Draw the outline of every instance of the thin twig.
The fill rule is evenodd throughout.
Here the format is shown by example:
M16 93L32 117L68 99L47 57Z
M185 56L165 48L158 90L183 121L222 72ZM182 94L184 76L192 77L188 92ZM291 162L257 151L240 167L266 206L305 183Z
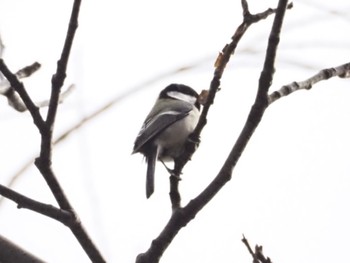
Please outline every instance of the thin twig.
M60 104L64 102L68 96L72 93L75 88L75 85L73 84L71 84L66 90L60 93L58 103ZM46 100L41 101L37 102L36 101L36 105L40 108L49 106L50 102L51 101Z
M45 126L44 121L39 111L39 109L32 100L27 92L24 87L23 83L19 81L15 74L12 73L8 68L3 59L0 59L0 70L9 82L14 89L20 96L27 109L29 110L30 114L31 114L35 124L39 129L39 130L44 129Z
M255 248L255 253L252 249L248 241L243 234L243 237L241 241L244 243L247 248L253 259L253 263L272 263L270 258L269 257L265 257L263 253L263 247L261 246L256 245Z
M244 243L247 248L249 252L253 257L253 259L255 259L255 255L248 241L244 235L243 236L243 237L241 241Z
M263 253L263 247L261 246L256 245L255 248L255 254L257 258L260 261L258 262L265 263L272 263L270 258L269 257L265 257Z
M11 85L11 83L6 79L0 80L0 95L7 96L8 104L16 110L20 112L28 111L28 109L21 97ZM21 79L26 78L30 76L34 73L39 70L41 66L38 62L34 62L33 64L25 67L19 70L14 74L17 79ZM68 96L72 91L75 85L70 85L64 92L59 95L58 103L62 103ZM48 99L43 101L33 103L39 108L49 106L50 101L49 103ZM1 75L2 77L2 72Z
M310 90L313 86L315 84L321 81L337 76L342 78L346 78L350 77L350 63L347 63L336 67L324 69L318 73L311 77L303 81L297 82L293 82L287 85L282 86L279 90L272 92L268 97L268 103L271 104L277 100L283 97L290 95L290 94L300 90Z
M19 70L15 73L16 77L19 79L25 78L30 76L34 73L40 69L41 65L40 63L36 62L34 62L34 63Z

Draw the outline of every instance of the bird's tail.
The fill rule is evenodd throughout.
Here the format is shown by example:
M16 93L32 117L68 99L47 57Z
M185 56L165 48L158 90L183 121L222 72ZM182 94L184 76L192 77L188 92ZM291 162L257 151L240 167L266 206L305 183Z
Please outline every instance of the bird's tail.
M147 159L147 165L146 184L146 197L148 198L153 194L154 190L154 178L156 162L158 157L158 148L159 147L155 146L150 150L150 152Z

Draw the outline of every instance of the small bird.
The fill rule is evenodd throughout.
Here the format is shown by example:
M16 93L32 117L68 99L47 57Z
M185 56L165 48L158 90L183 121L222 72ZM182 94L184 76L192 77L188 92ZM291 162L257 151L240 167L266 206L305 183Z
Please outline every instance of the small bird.
M198 100L199 96L197 92L188 86L181 84L171 84L160 92L159 96L143 124L134 144L133 153L142 153L145 157L147 163L146 184L146 195L148 199L154 191L154 177L156 162L158 159L162 162L171 161L180 156L184 151L184 145L188 137L194 130L199 120L200 104Z

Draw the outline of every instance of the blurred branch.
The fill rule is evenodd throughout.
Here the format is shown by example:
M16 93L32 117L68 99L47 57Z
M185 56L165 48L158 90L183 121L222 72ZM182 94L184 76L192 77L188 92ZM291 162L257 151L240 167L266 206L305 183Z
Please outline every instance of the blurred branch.
M310 90L313 86L315 84L321 81L337 76L341 78L350 78L350 62L342 65L332 68L323 69L318 73L311 77L303 81L297 82L293 82L287 85L283 86L278 90L271 93L268 97L268 103L271 104L282 97L287 96L294 92L301 90Z
M24 112L24 111L28 110L26 104L22 99L21 95L17 94L16 90L11 84L10 80L4 78L3 71L7 72L7 76L11 78L16 77L18 81L18 79L22 79L30 76L34 73L39 70L41 66L40 63L36 62L17 71L14 76L10 76L10 72L4 62L5 61L1 61L0 76L0 95L3 95L7 97L8 103L11 107L20 112ZM72 84L64 93L59 96L58 103L62 103L63 101L72 90ZM49 106L50 101L46 100L41 102L33 103L39 108ZM4 46L0 35L0 59L2 59L3 52L4 50ZM17 87L21 89L18 85L22 84L18 83L13 78L12 83L16 83ZM25 90L21 92L25 97L29 98L28 94L24 95ZM28 102L30 105L31 103L29 100Z
M254 253L248 241L245 237L244 234L242 240L242 241L245 245L247 248L249 252L252 255L253 259L253 263L272 263L272 262L269 257L266 258L263 253L263 247L261 246L256 245L255 247L255 251Z
M74 84L70 84L67 89L61 93L60 93L58 101L58 105L59 104L63 103L68 96L72 93L75 88L76 88ZM36 105L40 108L49 106L50 102L49 100L46 100L42 101L36 102Z
M7 79L0 82L0 95L6 96L8 100L8 104L16 110L20 112L23 112L28 110L27 106L21 98L21 97L11 85ZM37 61L31 65L24 67L14 74L17 79L25 78L30 76L39 69L41 65ZM74 89L74 85L70 85L59 97L58 103L62 103L68 96L72 91ZM44 107L49 106L49 100L43 100L45 101L35 102L36 107L40 108ZM1 71L6 66L2 60Z
M315 9L317 9L325 13L330 16L335 16L338 18L345 19L343 20L350 21L347 9L341 10L332 7L332 5L329 5L325 6L324 3L323 3L319 1L310 1L306 0L308 1L303 1L303 4L306 4L310 6ZM329 17L326 18L329 19Z
M0 33L0 60L3 56L3 55L5 47L2 40L1 35ZM4 79L4 77L1 71L0 74L0 85ZM1 84L0 86L0 91L1 89Z
M49 101L43 101L35 103L31 102L28 94L24 94L27 92L19 86L23 85L17 79L22 79L30 76L34 73L39 70L41 66L40 63L36 62L19 70L14 74L11 73L2 59L3 52L4 50L4 46L0 35L0 95L7 96L8 104L16 110L20 112L24 112L24 111L28 110L26 103L22 100L22 95L25 97L29 100L26 102L33 105L39 107L45 107L49 105ZM59 96L58 102L62 103L63 101L72 90L72 84L64 93ZM15 83L17 89L19 89L23 94L19 95L16 90L11 84L11 83ZM10 79L4 78L5 72ZM34 106L32 111L35 111ZM12 77L12 82L10 80Z
M22 83L18 80L17 76L10 71L5 63L1 58L0 61L0 70L4 75L10 84L10 85L20 96L25 106L29 111L32 116L33 119L35 124L39 129L40 130L44 128L45 126L44 121L41 116L39 109L34 103L25 89L23 83Z
M27 110L27 108L25 104L21 98L16 92L15 90L7 79L3 79L0 83L0 94L6 96L8 101L8 104L16 110L20 112L23 112ZM31 65L23 68L16 73L13 75L15 75L17 79L28 77L35 72L40 68L40 64L36 62Z
M216 194L231 178L233 169L238 161L249 140L259 123L267 106L267 93L271 84L274 70L274 62L279 41L279 36L284 16L287 6L287 0L280 0L276 10L268 11L271 13L276 13L270 35L265 60L264 67L260 77L258 90L256 98L243 129L241 133L224 164L219 173L203 192L188 203L185 207L174 209L169 221L158 237L152 241L150 248L144 253L137 255L136 263L142 263L159 262L162 255L182 227L186 226L197 214ZM248 9L248 5L246 1L242 0L244 21L238 28L230 44L225 46L217 61L213 79L211 83L209 94L209 99L204 107L199 123L194 132L194 142L186 144L193 144L193 151L187 155L187 160L176 160L175 165L175 171L180 175L182 168L193 152L200 133L206 122L206 117L210 106L213 102L220 85L220 80L224 70L239 41L250 25L258 21L255 17L262 19L267 16L255 15L251 15Z
M19 79L25 78L30 76L38 70L40 69L41 65L40 63L36 62L32 63L34 64L25 67L19 70L15 73L16 77Z
M6 238L0 235L0 262L6 263L7 262L12 263L10 262L21 263L44 263L44 261L38 258L22 248L12 242Z

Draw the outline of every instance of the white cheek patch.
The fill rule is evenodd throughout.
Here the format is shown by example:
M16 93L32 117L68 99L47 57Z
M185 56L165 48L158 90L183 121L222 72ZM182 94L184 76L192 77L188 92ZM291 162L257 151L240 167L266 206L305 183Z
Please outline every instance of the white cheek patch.
M195 104L196 100L197 100L196 97L186 94L176 91L169 91L167 94L168 96L173 98L176 99L180 100L193 104Z

